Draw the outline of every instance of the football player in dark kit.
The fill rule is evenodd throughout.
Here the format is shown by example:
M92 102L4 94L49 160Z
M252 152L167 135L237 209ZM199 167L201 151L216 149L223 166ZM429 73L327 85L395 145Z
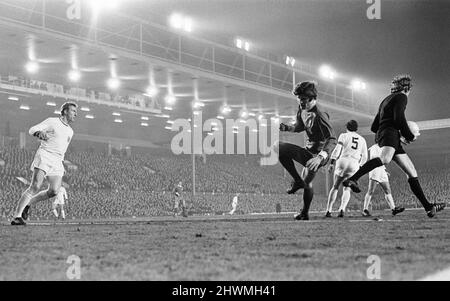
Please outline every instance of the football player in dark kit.
M376 141L382 150L380 158L375 158L368 161L351 177L342 183L343 185L351 188L353 192L360 192L357 181L364 175L368 173L375 168L387 165L393 160L404 172L408 177L408 181L411 190L421 203L430 218L434 217L437 212L444 209L446 203L437 203L431 204L425 196L420 185L415 167L403 148L401 142L401 136L409 143L415 140L416 138L409 128L405 115L405 111L409 94L411 89L411 77L408 75L399 75L394 78L391 87L391 94L385 98L379 106L379 110L370 129L376 134Z
M293 179L292 187L286 192L293 194L300 189L304 188L303 198L304 206L301 212L294 217L298 220L309 220L308 212L313 198L313 187L312 182L319 168L326 165L332 152L336 145L336 139L332 128L330 124L328 115L320 111L316 104L317 94L316 82L307 81L297 84L292 93L297 97L299 106L296 118L296 123L292 126L280 123L280 131L297 132L305 131L307 136L305 148L293 144L280 142L279 145L279 161L292 177ZM305 167L302 176L299 175L295 167L293 159Z

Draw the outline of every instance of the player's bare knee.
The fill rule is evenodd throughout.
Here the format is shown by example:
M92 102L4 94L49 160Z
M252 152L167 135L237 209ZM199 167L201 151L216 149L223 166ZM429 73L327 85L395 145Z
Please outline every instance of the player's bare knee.
M415 168L414 167L410 167L407 172L407 173L408 178L417 178L418 176L418 174Z
M32 194L34 194L38 193L41 187L41 184L37 182L33 182L33 184L32 182L28 189Z
M383 164L386 165L390 163L392 159L392 157L388 155L384 155L386 156L381 156L380 159Z

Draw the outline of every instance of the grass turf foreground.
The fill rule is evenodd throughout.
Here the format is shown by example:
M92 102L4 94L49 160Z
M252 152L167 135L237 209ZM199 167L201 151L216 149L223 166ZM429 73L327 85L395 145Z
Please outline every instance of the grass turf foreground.
M392 218L389 211L379 212L380 221L362 217L357 213L342 219L323 219L321 214L311 215L311 221L294 221L292 215L227 216L131 219L93 221L43 222L30 222L26 227L12 227L5 220L0 226L0 280L152 280L167 281L256 281L316 280L416 280L450 267L450 210L445 210L433 219L428 219L423 211L411 210ZM373 267L378 261L380 266Z

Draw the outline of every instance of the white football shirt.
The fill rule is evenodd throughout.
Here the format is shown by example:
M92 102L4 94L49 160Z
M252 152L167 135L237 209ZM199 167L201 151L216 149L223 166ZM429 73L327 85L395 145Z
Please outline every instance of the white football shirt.
M64 124L59 117L51 117L36 125L30 128L29 134L32 135L38 131L42 131L47 133L48 139L47 141L41 140L40 148L48 152L58 156L63 160L64 160L65 153L71 140L73 135L73 131L70 125Z
M238 198L239 197L235 196L232 201L232 207L236 207L238 202Z
M338 139L338 143L332 154L331 158L336 160L338 158L345 158L343 157L351 158L363 164L367 161L367 147L366 140L362 136L355 132L348 131L340 135Z
M62 185L59 190L56 198L61 201L63 201L67 199L67 194L66 190Z

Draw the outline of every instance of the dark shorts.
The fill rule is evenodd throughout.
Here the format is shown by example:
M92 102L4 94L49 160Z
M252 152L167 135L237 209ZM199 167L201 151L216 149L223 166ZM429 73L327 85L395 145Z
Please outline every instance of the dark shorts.
M377 133L377 137L376 141L380 147L387 146L393 147L395 149L395 153L394 155L402 154L406 154L405 150L403 148L400 138L400 133L398 130L392 129L386 129Z
M301 147L297 145L289 143L279 142L279 156L284 156L290 158L291 158L299 163L304 166L306 166L306 163L312 158L318 155L318 154L312 152L306 148ZM321 163L321 167L322 166L326 165L329 159L329 157Z

